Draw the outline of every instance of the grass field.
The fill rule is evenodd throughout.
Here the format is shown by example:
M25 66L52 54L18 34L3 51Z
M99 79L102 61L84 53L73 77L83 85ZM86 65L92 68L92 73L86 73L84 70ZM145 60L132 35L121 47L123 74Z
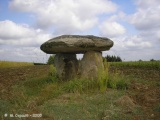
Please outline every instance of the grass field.
M38 120L38 115L40 120L83 120L140 120L153 119L158 120L160 117L160 98L159 100L160 92L160 64L148 62L143 63L143 65L136 62L123 62L119 63L109 63L108 71L108 75L106 80L105 89L103 84L100 83L102 78L102 83L106 77L101 77L97 80L93 80L77 79L63 82L58 80L55 70L54 66L45 65L16 67L10 66L10 68L4 68L0 69L0 116L2 120L11 120L14 118L6 117L3 115L8 114L19 115L28 114L30 115L35 114L35 118L31 117L26 118L22 118L14 117L15 120L23 119L34 120ZM42 117L39 116L42 114Z
M0 68L5 68L16 67L29 66L33 65L33 63L25 62L19 62L5 61L0 61Z
M147 68L160 69L160 61L138 61L134 62L110 62L111 67L112 66L121 67L134 67L137 68L135 67L140 68Z

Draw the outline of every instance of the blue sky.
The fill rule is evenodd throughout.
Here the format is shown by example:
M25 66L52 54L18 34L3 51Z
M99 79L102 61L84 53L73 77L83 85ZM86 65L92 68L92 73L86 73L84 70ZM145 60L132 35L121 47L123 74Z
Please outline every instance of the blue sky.
M40 45L46 41L50 39L59 35L66 34L94 35L99 36L107 37L114 41L114 46L108 51L103 51L103 56L108 55L120 55L121 58L126 61L133 61L141 59L144 60L148 60L152 59L160 60L160 18L159 14L160 8L160 0L66 0L0 0L0 60L17 61L40 62L44 62L48 59L48 55L44 53L40 50ZM79 58L82 55L78 55Z

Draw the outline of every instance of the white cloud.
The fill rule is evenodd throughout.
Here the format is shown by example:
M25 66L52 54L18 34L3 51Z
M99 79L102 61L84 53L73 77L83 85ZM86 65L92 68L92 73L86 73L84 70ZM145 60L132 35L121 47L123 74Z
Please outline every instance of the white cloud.
M108 21L103 22L99 27L100 31L100 33L102 36L111 37L116 37L122 35L126 32L125 28L120 24L118 22L112 21L114 22Z
M136 36L131 36L126 38L124 41L125 46L129 48L129 49L134 48L135 50L144 49L145 47L145 49L153 47L152 46L152 44L148 41L144 41L141 36L134 35Z
M150 60L151 58L158 59L160 58L154 54L160 53L160 52L157 51L158 48L155 49L155 45L154 47L151 41L145 41L141 36L137 35L130 36L124 35L125 36L116 37L111 39L114 41L114 46L110 49L112 50L103 52L103 55L106 56L107 54L120 56L122 59L123 60L128 61L132 61L141 59L146 60Z
M93 27L98 24L98 20L99 20L98 16L104 14L115 12L117 8L117 6L110 1L108 0L52 0L13 0L9 2L9 7L11 10L15 10L19 12L27 12L29 13L36 18L36 22L37 26L43 29L44 28L54 27L56 33L64 33L62 34L74 33L84 31L89 29ZM35 61L33 62L42 61L44 57L45 58L46 58L44 53L39 49L40 44L49 39L50 34L45 33L40 29L35 29L30 27L30 26L23 24L17 24L9 20L5 20L7 21L0 21L0 42L1 48L0 52L1 60L12 60L19 61L18 58L22 61ZM31 47L33 46L39 46L37 47Z
M16 39L28 37L34 36L35 32L34 34L35 31L31 29L30 29L28 25L24 25L24 24L19 25L9 20L4 20L6 21L0 21L0 38L3 39L9 39L13 38L11 39Z
M135 0L137 8L135 14L128 15L120 10L117 5L110 0L47 0L13 0L9 2L9 8L18 12L25 12L30 14L29 16L34 17L36 27L34 28L26 24L19 24L14 22L10 20L0 21L0 52L1 60L29 61L36 62L43 62L49 57L39 49L40 45L44 42L54 36L49 33L44 32L44 29L50 28L54 30L54 35L61 34L73 34L80 33L84 34L89 33L96 35L99 27L99 34L110 38L114 41L114 45L108 53L119 55L126 60L138 60L144 58L148 60L152 58L159 59L160 49L160 18L159 14L160 8L160 0L153 0L149 1L141 0ZM127 21L137 29L133 32L128 23L123 25L119 23L124 23ZM104 22L103 20L107 18Z
M149 0L144 0L146 1L142 0L136 0L136 5L140 7L145 9L146 8L152 8L156 7L160 5L160 1L158 0L151 0L153 1Z
M46 33L44 32L40 29L34 29L29 27L28 25L24 24L17 24L9 20L4 20L6 21L0 21L0 44L2 45L6 44L4 45L12 45L29 46L38 46L50 38L51 38L51 34Z
M156 9L158 10L152 9L140 9L134 14L130 17L130 23L134 25L135 25L135 27L139 30L145 30L158 29L160 26L160 18L159 14L160 8Z
M142 0L136 0L135 2L136 8L137 6L135 13L128 15L124 16L126 20L127 21L136 28L137 31L133 34L132 32L131 35L127 35L123 38L115 38L115 44L114 49L118 51L119 50L125 54L126 55L121 55L127 58L128 56L128 60L136 59L136 60L141 59L143 59L148 60L152 58L156 59L160 59L160 55L159 57L160 51L160 35L159 37L160 29L160 18L159 14L160 8L160 1L158 0L149 1L149 0L146 1ZM129 58L130 55L130 59Z
M160 30L156 32L156 39L157 37L160 43Z
M90 29L95 26L98 22L98 15L110 13L115 12L117 9L117 5L108 0L66 0L47 0L49 1L43 0L12 0L9 5L10 9L25 12L29 12L35 14L35 15L37 19L37 25L42 28L54 27L56 33L72 33L84 31Z
M133 36L126 36L116 37L112 39L114 42L114 44L113 49L117 51L128 51L133 50L131 51L136 51L138 52L139 50L146 49L150 49L155 46L152 45L152 42L148 41L145 41L141 36L135 35Z
M142 30L146 30L144 31L149 30L149 31L152 30L156 30L160 28L160 17L159 13L160 9L160 1L158 0L151 0L153 1L146 0L148 1L141 0L137 0L136 4L137 6L137 10L134 14L129 16L129 20L131 24L132 24L137 28L135 29Z
M46 62L48 59L49 55L46 54L39 49L39 47L26 47L22 46L24 47L19 46L17 47L11 46L7 45L9 46L1 46L0 53L1 58L0 60L14 61L31 62L37 62L46 63Z

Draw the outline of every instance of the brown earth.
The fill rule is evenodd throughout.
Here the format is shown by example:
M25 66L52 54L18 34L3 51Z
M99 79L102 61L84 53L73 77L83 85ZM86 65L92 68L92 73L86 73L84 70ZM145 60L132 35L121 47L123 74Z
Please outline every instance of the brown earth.
M160 117L160 112L158 107L158 111L154 109L158 106L160 107L160 70L154 69L135 68L129 67L121 68L123 67L118 68L110 67L110 71L112 72L117 71L119 72L120 70L120 74L127 76L131 76L128 78L132 78L131 83L127 91L127 95L131 98L132 98L135 104L140 106L141 107L144 114L143 118L145 118L147 120L153 119L154 120L158 120ZM39 65L37 66L32 66L16 68L6 68L0 69L0 99L4 99L7 97L9 97L11 92L10 91L12 86L19 81L23 81L32 78L37 78L46 77L44 76L48 75L49 67L48 65ZM134 120L140 120L140 116L136 116L135 115Z
M37 78L46 77L44 76L48 75L49 67L48 65L39 65L35 66L31 66L21 67L6 68L0 69L0 98L9 97L11 92L10 93L11 88L15 83L19 81L23 81L31 78Z
M133 99L135 103L141 107L143 111L144 117L147 120L153 119L154 120L158 120L160 117L160 70L155 69L151 68L142 68L126 67L124 68L120 67L118 68L112 67L111 66L110 71L115 72L115 71L122 75L127 76L128 76L128 79L132 78L130 83L129 88L127 91L128 96L129 96ZM139 116L135 116L135 120L140 120L140 118ZM158 110L159 111L155 110L157 106L159 106Z

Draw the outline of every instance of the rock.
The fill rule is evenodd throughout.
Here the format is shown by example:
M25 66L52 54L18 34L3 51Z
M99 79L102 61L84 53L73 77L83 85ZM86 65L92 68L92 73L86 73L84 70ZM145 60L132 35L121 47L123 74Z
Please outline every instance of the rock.
M81 77L86 78L93 79L98 78L98 71L100 70L104 70L103 60L102 57L102 53L100 52L93 51L89 51L85 53L82 60L81 59L80 68L79 67L80 71Z
M102 51L109 50L113 45L113 41L107 38L98 37L89 35L85 36L75 35L64 35L51 39L48 41L42 44L40 48L42 48L40 49L46 53L52 54L63 53L85 53L87 51Z
M115 105L120 106L124 108L124 110L122 111L129 113L133 111L136 106L132 99L128 96L126 95L123 96L119 98L119 99L114 102L114 104L117 104Z
M102 51L109 50L113 45L113 41L107 38L94 36L90 35L83 36L77 35L63 35L49 40L41 45L40 49L46 53L52 54L56 54L55 58L55 62L54 64L56 68L59 78L64 80L71 79L77 77L77 73L79 74L80 72L81 77L90 78L90 79L94 79L98 77L99 70L104 70L104 67L102 57ZM78 62L75 55L79 53L84 53L84 57L81 62L80 68L78 68Z
M60 54L56 54L54 60L54 64L56 68L57 73L60 79L62 80L66 80L75 78L77 76L78 68L78 60L76 59L76 55L74 54L64 54L58 53Z

